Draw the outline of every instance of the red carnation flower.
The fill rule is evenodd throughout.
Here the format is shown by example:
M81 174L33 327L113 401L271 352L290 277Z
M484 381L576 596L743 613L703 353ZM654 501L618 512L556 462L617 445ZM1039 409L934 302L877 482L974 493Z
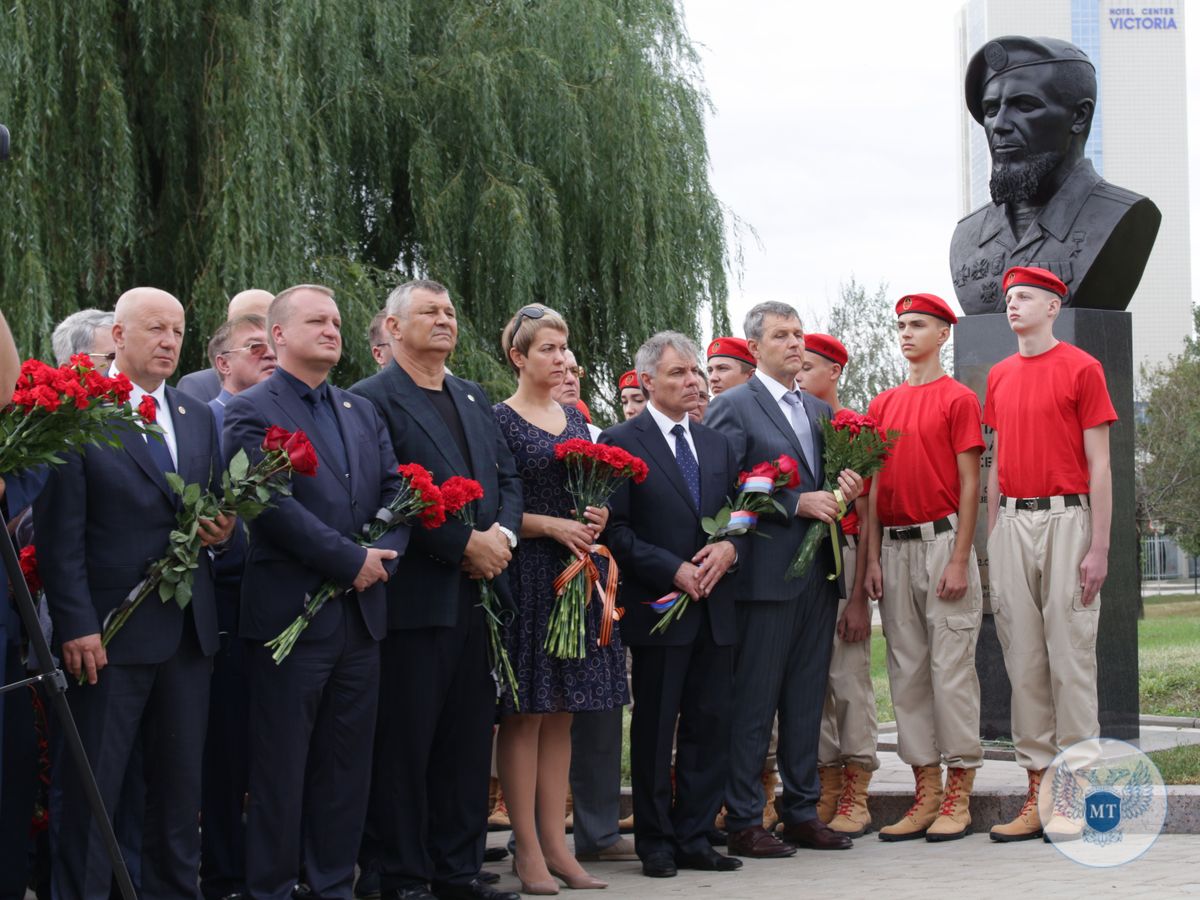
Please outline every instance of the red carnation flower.
M454 515L461 511L466 505L483 497L484 493L482 486L478 481L460 476L452 476L439 487L443 502L444 510L446 515Z
M145 394L141 400L138 407L138 413L147 424L154 424L156 421L157 409L157 405L154 399L151 395Z
M19 556L19 566L27 584L31 595L36 596L43 586L39 576L36 555L35 545L29 545L21 549Z
M90 355L86 353L79 353L71 356L69 362L69 366L89 370L94 370L94 363Z
M109 383L114 402L118 404L123 404L129 400L132 392L132 384L128 377L123 373L118 373L117 375L109 379Z
M781 454L774 464L781 475L787 476L787 480L782 486L789 489L793 489L799 486L800 481L798 465L797 461L791 457L785 454Z

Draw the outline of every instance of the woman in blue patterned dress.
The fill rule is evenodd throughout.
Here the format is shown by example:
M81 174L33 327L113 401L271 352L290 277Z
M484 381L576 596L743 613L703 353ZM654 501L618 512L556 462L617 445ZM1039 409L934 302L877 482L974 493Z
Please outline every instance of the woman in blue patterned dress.
M551 395L566 375L568 327L560 315L538 303L523 307L504 329L502 343L507 360L518 376L517 393L495 407L496 420L513 453L524 487L525 508L520 541L507 572L519 614L506 630L505 641L518 681L519 713L510 695L503 697L497 747L497 765L516 843L514 866L525 893L558 893L557 877L573 888L602 888L606 884L587 875L567 847L563 825L570 763L572 713L608 710L627 703L625 652L615 624L611 644L601 647L597 642L602 604L595 597L587 608L587 652L583 659L560 659L549 655L544 647L550 614L555 601L553 582L572 556L586 555L607 522L608 509L588 507L585 524L575 520L564 465L555 458L555 445L572 438L591 439L584 418L576 408L561 406Z

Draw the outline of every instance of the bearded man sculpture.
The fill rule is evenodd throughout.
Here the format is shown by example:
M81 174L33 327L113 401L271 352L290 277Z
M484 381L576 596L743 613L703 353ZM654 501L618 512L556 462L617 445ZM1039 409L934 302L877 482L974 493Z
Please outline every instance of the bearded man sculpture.
M1034 266L1049 270L1066 283L1070 292L1063 305L1124 311L1139 284L1161 221L1161 213L1150 199L1104 181L1083 154L1096 110L1097 83L1094 65L1079 47L1059 39L1007 36L988 42L968 63L965 86L967 109L985 130L992 162L990 185L992 202L958 222L950 247L950 266L957 297L967 315L1004 311L1000 277L1010 266Z

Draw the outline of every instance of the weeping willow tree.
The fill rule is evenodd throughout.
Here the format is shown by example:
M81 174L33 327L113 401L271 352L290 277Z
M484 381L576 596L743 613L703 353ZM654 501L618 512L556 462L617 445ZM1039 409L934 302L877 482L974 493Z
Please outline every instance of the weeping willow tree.
M640 341L664 326L698 335L705 318L714 333L728 333L723 213L709 185L698 68L675 0L52 0L10 0L0 18L0 116L14 132L14 157L0 172L0 293L24 352L46 354L53 323L80 306L110 307L122 289L148 283L173 291L188 307L190 332L183 368L201 366L204 337L222 320L227 296L248 286L272 289L317 277L336 288L345 321L347 355L337 376L344 381L370 371L365 328L393 284L417 274L448 284L466 325L453 366L500 391L507 389L496 336L505 320L524 302L543 301L567 315L578 356L601 377L587 382L592 402L611 400L611 374L625 369Z

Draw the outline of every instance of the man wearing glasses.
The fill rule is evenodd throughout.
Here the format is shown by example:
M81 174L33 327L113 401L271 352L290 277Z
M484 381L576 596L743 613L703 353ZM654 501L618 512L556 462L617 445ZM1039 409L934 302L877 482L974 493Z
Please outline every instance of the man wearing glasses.
M388 313L384 308L374 316L370 324L368 332L369 346L373 359L381 370L387 367L393 360L390 339L385 330L384 324Z
M268 308L274 296L270 291L255 289L248 289L235 294L229 301L226 319L227 323L246 315L257 315L265 320ZM221 382L215 367L211 366L206 369L186 374L180 378L177 385L178 389L207 403L217 397L221 389Z
M55 328L51 340L57 365L66 365L74 354L84 353L89 355L96 370L106 373L115 356L115 347L112 336L113 313L97 309L84 309L68 316Z
M202 894L209 900L245 893L245 833L243 809L249 782L249 709L246 685L249 679L244 642L238 636L241 583L245 563L246 537L243 529L237 528L226 552L214 558L214 580L220 646L214 660L202 779L202 835L200 882ZM275 371L277 357L267 341L265 318L252 314L240 316L221 325L208 344L208 357L221 382L221 393L210 402L221 441L226 405L234 396L269 377Z

